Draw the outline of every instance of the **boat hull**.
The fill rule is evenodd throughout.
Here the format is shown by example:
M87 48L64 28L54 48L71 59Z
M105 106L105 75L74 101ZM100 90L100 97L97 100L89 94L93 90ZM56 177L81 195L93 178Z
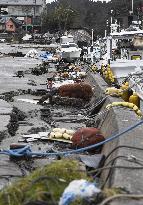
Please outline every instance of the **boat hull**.
M141 71L143 68L143 60L122 60L120 61L112 61L110 67L111 65L111 69L113 73L113 74L117 80L123 79L129 76L129 74L135 73Z
M82 51L73 51L69 52L62 52L62 58L65 59L75 59L80 58L81 52Z

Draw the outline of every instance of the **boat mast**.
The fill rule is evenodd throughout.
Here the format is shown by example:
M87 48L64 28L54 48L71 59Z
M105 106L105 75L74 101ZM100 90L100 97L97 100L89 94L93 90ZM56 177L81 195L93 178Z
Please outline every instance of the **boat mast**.
M92 33L91 40L92 40L91 45L91 61L93 64L93 51L94 39L94 29L92 29Z
M92 45L91 45L93 48L93 40L94 36L93 38L94 35L93 34L94 30L92 28Z

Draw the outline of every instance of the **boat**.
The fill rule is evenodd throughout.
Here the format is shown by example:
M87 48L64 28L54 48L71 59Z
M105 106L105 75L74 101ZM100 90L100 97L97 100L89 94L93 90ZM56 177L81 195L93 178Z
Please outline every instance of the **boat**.
M99 45L92 45L94 46L84 47L83 48L83 53L84 51L83 59L85 62L94 63L97 61L99 61L100 57L100 52L101 54L100 47Z
M121 85L124 81L128 80L129 83L132 90L136 92L140 98L141 99L143 100L143 80L142 82L143 74L143 30L134 28L134 30L133 27L127 29L120 32L116 32L110 33L110 35L106 37L106 52L104 56L103 56L97 66L101 68L102 63L103 64L105 65L109 64L114 77L119 85Z
M120 81L125 78L130 74L131 74L142 71L143 65L143 46L139 46L139 40L140 42L142 37L143 39L143 30L139 30L137 31L128 31L117 33L115 33L111 34L111 36L110 40L117 40L118 44L117 49L113 50L114 49L109 49L112 51L110 64L112 72L116 77L118 81ZM118 51L118 55L117 53Z
M82 49L78 47L78 45L74 42L73 37L72 35L66 35L64 36L63 36L60 38L61 42L60 41L60 46L57 51L57 52L61 54L62 59L71 60L75 59L79 59L81 55L81 51Z
M106 54L101 58L104 59L100 62L100 66L102 62L105 64L110 64L111 69L115 77L119 83L131 74L138 72L141 72L143 68L143 30L138 29L140 30L129 30L118 32L110 33L110 34L106 39L107 48L106 49Z

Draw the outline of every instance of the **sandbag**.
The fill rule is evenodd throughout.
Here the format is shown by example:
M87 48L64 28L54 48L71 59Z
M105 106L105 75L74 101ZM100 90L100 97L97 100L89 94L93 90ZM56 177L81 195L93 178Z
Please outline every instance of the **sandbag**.
M91 145L96 144L100 142L105 140L105 139L100 130L96 128L92 127L88 127L84 128L81 128L76 131L73 135L72 139L71 140L73 144L72 143L72 147L77 148L81 148L86 147Z

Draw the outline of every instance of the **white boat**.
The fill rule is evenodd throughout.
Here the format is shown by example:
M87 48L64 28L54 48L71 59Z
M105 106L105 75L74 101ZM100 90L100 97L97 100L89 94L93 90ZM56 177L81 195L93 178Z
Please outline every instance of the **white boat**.
M69 35L67 36L62 36L61 39L60 48L58 50L59 53L60 51L62 59L68 59L70 60L75 59L79 59L81 54L81 48L79 48L77 44L74 42L73 37L74 36Z
M108 63L110 63L110 67L113 73L119 84L121 84L123 80L128 79L130 85L132 90L136 92L137 92L138 96L143 100L143 30L138 30L134 31L125 31L118 33L119 32L113 33L112 32L108 38L107 36L107 52L106 59L105 58L104 60L104 64ZM116 41L117 48L113 50L112 43L114 41Z
M107 63L110 62L110 66L113 73L116 78L119 82L121 81L129 75L138 72L142 72L143 68L143 47L135 46L133 42L134 42L135 38L139 37L140 38L142 37L143 39L143 30L138 30L136 31L126 31L117 33L111 33L111 34L107 39ZM117 45L117 49L113 49L112 46L112 42L115 41L116 39ZM118 54L116 54L117 52L118 50Z
M100 52L101 54L100 47L97 45L94 46L86 47L83 48L84 55L83 56L83 60L90 63L95 63L95 62L100 60Z

